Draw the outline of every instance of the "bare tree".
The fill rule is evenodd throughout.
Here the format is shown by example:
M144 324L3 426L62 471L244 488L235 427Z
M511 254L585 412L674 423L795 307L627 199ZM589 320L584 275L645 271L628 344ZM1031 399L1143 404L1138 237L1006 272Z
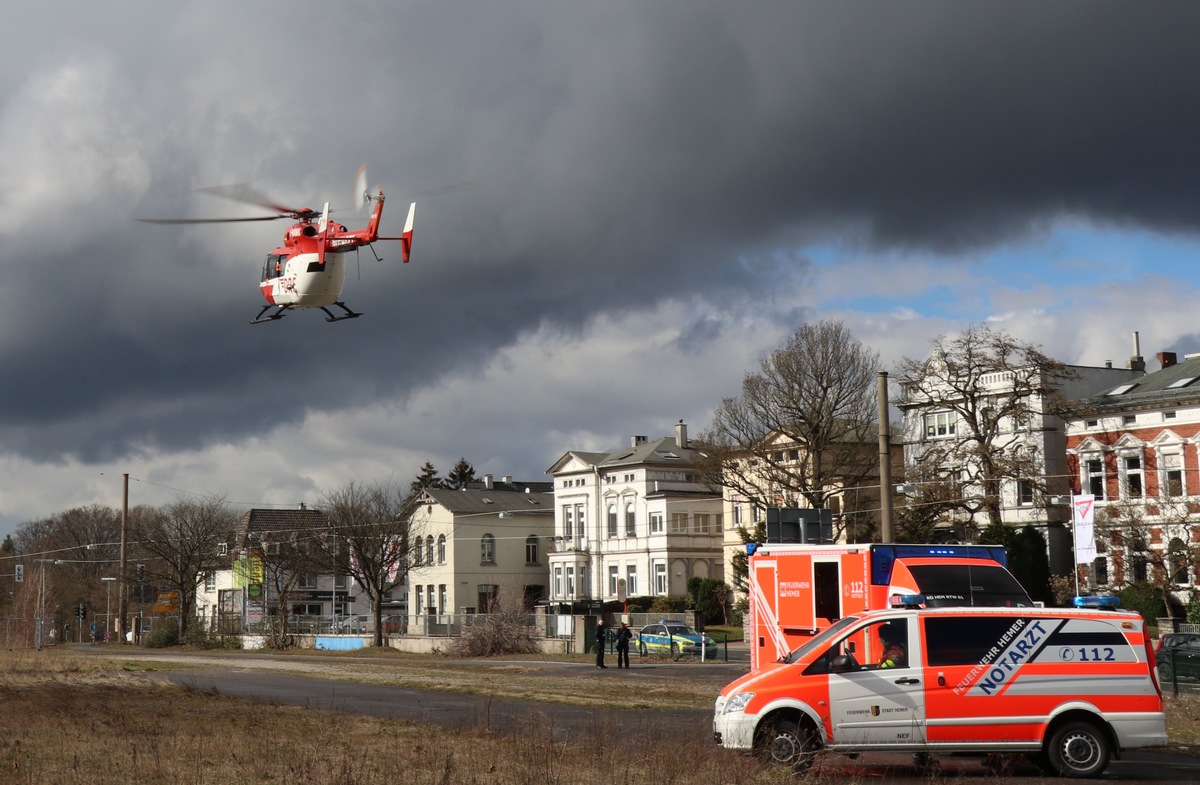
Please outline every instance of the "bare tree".
M1026 438L1030 429L1040 430L1040 417L1058 411L1060 383L1077 377L1065 364L1049 357L1034 345L1019 342L1005 332L982 325L971 325L959 337L935 339L931 356L921 360L905 359L899 365L898 376L903 392L902 408L945 414L948 419L938 438L922 442L918 461L949 479L953 476L962 492L959 508L969 515L985 514L988 527L997 531L1003 523L1001 489L1006 481L1026 482L1036 501L1051 492L1044 476L1044 459L1033 440Z
M917 543L932 543L964 540L964 533L947 527L952 512L960 508L962 495L961 483L955 478L947 478L925 466L913 466L905 472L904 481L913 487L903 504L894 509L896 522L894 535L896 542Z
M351 483L324 495L324 511L328 517L328 536L315 544L316 552L326 571L350 575L367 596L372 608L374 623L374 646L382 646L382 601L387 592L404 583L411 561L408 556L411 539L415 532L414 523L418 494L403 493L391 480L369 484Z
M55 560L47 573L46 593L43 601L48 614L60 616L60 621L73 623L75 609L82 605L88 608L88 618L94 619L105 607L104 599L109 592L101 578L117 576L119 513L114 509L99 505L72 508L40 520L24 524L18 533L18 541L25 552L42 554Z
M140 552L146 554L146 577L176 592L180 617L180 635L186 634L194 612L198 585L205 574L227 568L229 559L221 545L228 545L232 537L237 515L221 495L198 500L182 499L158 509L150 508L139 509L137 516L130 516L132 536Z
M1191 503L1182 497L1138 498L1126 487L1120 498L1097 508L1095 531L1098 545L1109 557L1113 574L1110 579L1116 585L1144 584L1155 588L1162 598L1165 615L1172 616L1171 595L1190 584L1188 577L1189 568L1200 559L1200 550L1193 542L1194 516Z
M740 396L724 399L714 414L712 427L695 441L700 454L698 465L712 484L727 487L737 495L760 506L792 506L799 495L814 509L829 507L832 497L845 498L845 490L877 484L878 463L875 382L879 366L879 354L860 343L841 322L826 321L802 326L784 344L761 361L758 371L745 374ZM865 507L878 507L877 488L873 488L873 501L866 502Z
M308 532L291 531L284 534L274 532L262 535L255 549L257 555L262 559L265 594L270 604L266 609L269 624L268 635L269 644L276 648L285 648L291 644L291 631L289 623L295 591L306 574L314 570L314 560L312 542Z

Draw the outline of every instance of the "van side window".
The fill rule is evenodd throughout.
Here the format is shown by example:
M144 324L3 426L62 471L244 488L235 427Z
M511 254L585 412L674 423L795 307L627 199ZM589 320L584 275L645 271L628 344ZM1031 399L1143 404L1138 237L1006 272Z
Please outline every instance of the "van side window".
M974 665L984 660L1013 624L1013 617L1007 616L983 617L957 616L927 618L923 620L928 663L930 667L961 665Z
M1011 574L1004 567L997 565L974 565L937 564L933 565L914 565L909 567L920 593L926 597L926 607L962 606L1025 607L1030 605L1028 595Z

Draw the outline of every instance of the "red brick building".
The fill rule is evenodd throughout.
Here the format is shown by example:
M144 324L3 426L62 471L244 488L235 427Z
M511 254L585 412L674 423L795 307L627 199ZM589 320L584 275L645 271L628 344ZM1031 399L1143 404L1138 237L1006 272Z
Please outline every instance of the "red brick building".
M1098 557L1090 569L1093 586L1117 589L1132 583L1152 583L1175 593L1181 600L1196 583L1200 558L1200 355L1187 355L1181 363L1171 351L1157 354L1161 369L1074 404L1074 414L1066 418L1068 480L1074 494L1092 494L1096 500L1096 532Z

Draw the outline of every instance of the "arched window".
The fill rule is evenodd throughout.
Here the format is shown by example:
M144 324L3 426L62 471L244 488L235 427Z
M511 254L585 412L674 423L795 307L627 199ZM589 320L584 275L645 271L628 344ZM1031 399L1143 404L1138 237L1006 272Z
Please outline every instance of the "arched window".
M535 565L539 563L539 541L537 535L530 535L526 540L525 549L527 565Z
M445 535L439 535L437 543L437 556L438 564L446 564L446 539Z
M495 538L492 534L488 533L481 536L481 564L495 564Z
M1132 564L1133 582L1138 583L1142 583L1146 582L1148 576L1147 563L1147 558L1141 554L1137 554L1132 557Z
M626 504L625 513L625 537L636 537L636 518L635 505L632 501Z
M416 538L413 550L413 566L418 567L422 566L423 551L421 538Z
M1179 538L1172 538L1169 544L1169 563L1171 582L1178 585L1188 585L1188 565L1186 544Z
M607 538L613 538L617 537L618 531L618 520L617 507L615 503L610 503L607 507Z
M435 564L434 543L434 537L431 535L426 538L426 562L430 565Z

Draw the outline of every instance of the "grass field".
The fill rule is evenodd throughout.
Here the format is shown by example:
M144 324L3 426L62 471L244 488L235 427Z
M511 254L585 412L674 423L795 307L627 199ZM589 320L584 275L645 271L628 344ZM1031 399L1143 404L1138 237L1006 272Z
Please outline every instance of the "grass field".
M138 659L101 659L69 651L0 653L0 782L21 785L56 783L98 785L134 782L191 785L242 783L326 785L377 785L567 783L606 785L629 783L718 784L795 782L790 774L714 746L702 728L671 728L647 711L644 725L620 735L609 707L629 705L630 686L574 669L559 672L516 663L488 668L425 657L327 658L319 667L321 677L452 689L488 695L535 691L571 695L597 709L584 728L552 728L544 717L532 716L520 725L452 730L394 720L360 717L290 706L264 705L184 688L166 687L152 677L156 669L180 666ZM709 683L647 678L648 695L637 698L649 709L659 706L710 708L715 688ZM1167 704L1173 743L1196 745L1200 740L1200 701L1174 698ZM286 656L272 659L275 667L304 671L312 666L308 658ZM244 661L224 658L232 668Z

